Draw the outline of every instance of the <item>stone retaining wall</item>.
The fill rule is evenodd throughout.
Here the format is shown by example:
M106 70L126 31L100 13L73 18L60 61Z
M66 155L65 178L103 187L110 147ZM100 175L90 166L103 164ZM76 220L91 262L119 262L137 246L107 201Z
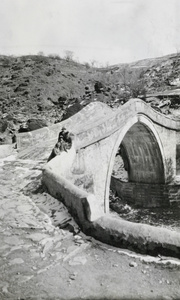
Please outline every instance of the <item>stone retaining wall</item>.
M164 207L168 206L172 204L180 205L180 185L173 185L140 183L132 182L123 182L119 179L113 176L112 175L111 184L111 189L116 192L117 192L118 196L120 197L129 204L132 204L137 206L146 208L151 207Z
M91 235L100 240L107 243L121 248L125 248L145 254L156 255L154 256L160 255L171 256L175 257L180 258L180 233L165 228L161 228L145 224L129 222L113 216L109 216L105 215L94 222L91 227L86 233Z
M168 193L170 204L173 205L180 206L180 184L176 184L178 185L169 185L168 188Z

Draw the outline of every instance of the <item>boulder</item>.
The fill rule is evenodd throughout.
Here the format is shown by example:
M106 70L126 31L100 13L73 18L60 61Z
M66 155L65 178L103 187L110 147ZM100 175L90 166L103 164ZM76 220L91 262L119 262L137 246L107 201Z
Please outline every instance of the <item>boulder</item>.
M63 115L62 121L66 119L67 119L72 116L83 108L83 106L79 103L78 99L74 104L68 107Z
M8 126L8 124L7 120L0 120L0 131L1 133L5 132Z
M28 131L32 131L40 128L47 127L47 124L45 120L41 119L29 119L27 122L27 127Z
M102 93L104 91L104 87L102 83L98 81L97 80L94 86L94 90L95 88L96 93Z
M45 120L41 119L30 119L25 123L21 124L21 125L18 131L19 133L32 131L35 130L45 127L47 127L47 124Z

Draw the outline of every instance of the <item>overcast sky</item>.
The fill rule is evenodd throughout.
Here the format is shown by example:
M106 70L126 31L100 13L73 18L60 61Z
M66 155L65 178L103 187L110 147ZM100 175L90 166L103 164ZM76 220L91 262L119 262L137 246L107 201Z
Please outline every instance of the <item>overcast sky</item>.
M65 50L71 50L74 54L74 58L78 58L80 62L89 62L95 60L103 64L107 63L112 64L124 62L128 62L150 57L155 57L180 51L180 0L0 0L0 54L11 54L15 55L30 54L37 54L40 50L47 54L51 54L55 53L63 56Z

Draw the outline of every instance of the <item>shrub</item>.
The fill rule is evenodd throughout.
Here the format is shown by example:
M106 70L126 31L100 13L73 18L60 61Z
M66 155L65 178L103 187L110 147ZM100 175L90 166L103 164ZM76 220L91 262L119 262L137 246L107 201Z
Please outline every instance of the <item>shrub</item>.
M61 60L61 58L59 54L50 54L47 56L53 59Z
M72 51L68 50L66 50L65 53L65 57L64 57L66 61L72 61L73 59L74 53Z

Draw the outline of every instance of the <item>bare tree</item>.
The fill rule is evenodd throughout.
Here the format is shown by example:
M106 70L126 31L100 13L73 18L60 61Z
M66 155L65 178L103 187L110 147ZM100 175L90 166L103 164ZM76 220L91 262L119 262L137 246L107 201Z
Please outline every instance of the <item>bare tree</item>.
M109 66L109 62L107 61L105 65L106 68L110 67Z
M73 59L74 54L73 51L67 50L65 52L65 60L68 61L72 61Z
M97 64L97 61L96 60L92 60L91 62L91 66L94 68Z

